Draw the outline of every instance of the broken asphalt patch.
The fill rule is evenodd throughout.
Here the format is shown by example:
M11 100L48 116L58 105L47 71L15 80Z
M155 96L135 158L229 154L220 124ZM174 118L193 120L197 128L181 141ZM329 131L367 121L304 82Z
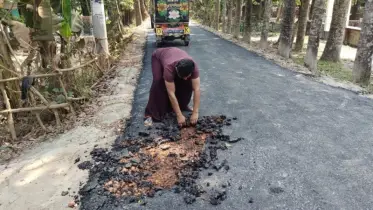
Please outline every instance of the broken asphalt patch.
M197 197L202 197L213 205L217 205L227 198L227 188L230 184L215 188L204 186L198 182L201 170L229 171L229 163L225 160L219 160L217 156L217 150L226 150L230 144L243 140L243 138L233 139L222 133L222 127L232 125L232 120L224 116L208 116L202 118L195 127L178 128L176 123L171 119L145 132L140 132L135 136L127 137L115 144L111 150L100 148L96 148L90 153L94 161L90 169L89 182L80 190L82 209L99 209L105 204L105 208L137 202L142 205L146 205L146 199L153 196L160 191L172 191L183 196L185 203L190 204L196 201ZM86 167L79 167L86 170Z

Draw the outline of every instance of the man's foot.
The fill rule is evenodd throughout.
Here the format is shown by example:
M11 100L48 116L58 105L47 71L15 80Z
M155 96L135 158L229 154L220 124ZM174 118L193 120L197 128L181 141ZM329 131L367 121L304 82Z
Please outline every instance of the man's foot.
M145 116L144 126L148 127L151 126L152 126L153 122L152 117L148 116L146 118Z

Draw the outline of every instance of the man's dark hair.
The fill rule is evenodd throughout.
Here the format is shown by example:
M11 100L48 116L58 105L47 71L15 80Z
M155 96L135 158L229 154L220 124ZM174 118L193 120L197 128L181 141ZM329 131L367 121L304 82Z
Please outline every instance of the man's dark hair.
M191 75L195 67L194 62L190 59L183 59L179 61L176 66L177 70L179 76L183 78L188 76Z

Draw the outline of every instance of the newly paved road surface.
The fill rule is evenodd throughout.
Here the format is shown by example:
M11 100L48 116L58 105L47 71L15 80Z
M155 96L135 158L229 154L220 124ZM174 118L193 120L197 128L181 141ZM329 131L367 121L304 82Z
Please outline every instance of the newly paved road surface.
M194 210L217 209L237 209L241 210L254 209L373 209L373 101L358 96L353 93L321 84L278 66L255 54L219 38L211 33L197 27L192 27L192 39L189 47L178 46L184 49L197 61L200 68L202 96L200 115L219 115L236 116L240 118L225 133L238 137L246 137L245 141L235 144L228 150L219 152L219 159L227 159L231 169L227 172L216 173L209 177L206 172L202 172L201 182L221 183L229 181L232 186L227 189L228 198L220 206L213 206L201 198L191 205L185 205L182 196L169 192L149 200L146 206L133 205L117 207L120 209ZM136 125L142 126L142 118L148 97L148 93L151 82L151 53L155 50L154 41L154 34L150 33L146 47L145 64L136 94L133 114L134 118L129 132L137 130Z

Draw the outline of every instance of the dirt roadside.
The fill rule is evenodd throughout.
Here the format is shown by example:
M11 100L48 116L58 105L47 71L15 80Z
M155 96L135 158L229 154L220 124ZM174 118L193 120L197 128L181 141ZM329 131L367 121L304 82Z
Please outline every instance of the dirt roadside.
M93 100L89 114L81 113L75 127L72 129L44 142L25 152L20 156L6 164L0 166L0 209L9 210L20 210L33 209L38 210L49 209L65 209L74 196L78 194L79 186L87 181L88 171L78 169L78 164L90 159L89 152L95 147L109 147L124 128L124 120L130 117L134 92L137 83L137 79L142 67L143 47L146 41L147 29L147 22L142 23L144 24L135 29L133 40L127 47L114 73L115 77L105 84L107 84L107 93L101 95ZM125 66L131 66L129 69Z

